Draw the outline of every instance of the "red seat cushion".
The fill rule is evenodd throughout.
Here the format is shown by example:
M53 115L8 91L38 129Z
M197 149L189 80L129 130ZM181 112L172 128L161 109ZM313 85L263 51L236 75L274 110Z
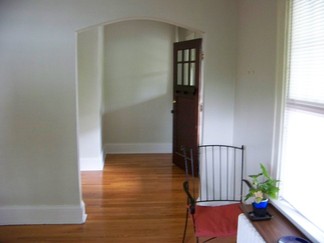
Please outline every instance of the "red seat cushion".
M194 217L196 228L196 237L219 237L236 236L237 232L238 215L242 213L239 202L234 204L225 205L219 206L202 206L196 205L196 209L195 212Z

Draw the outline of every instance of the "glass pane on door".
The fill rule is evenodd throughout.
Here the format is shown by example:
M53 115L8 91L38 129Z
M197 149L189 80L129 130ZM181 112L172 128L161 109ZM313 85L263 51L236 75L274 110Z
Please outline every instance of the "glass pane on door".
M195 86L195 63L191 63L190 66L190 81L189 85L191 86Z
M189 56L191 56L190 60L193 61L197 60L196 59L196 50L194 49L189 50L191 51L191 55Z
M184 80L183 85L189 85L189 63L185 63L184 66L184 78L183 76Z
M189 61L189 49L185 49L184 52L184 61Z
M177 85L182 85L182 78L183 80L182 71L183 73L182 66L183 66L182 63L178 63L177 66Z
M183 51L182 50L178 50L177 55L177 62L181 62L182 61Z

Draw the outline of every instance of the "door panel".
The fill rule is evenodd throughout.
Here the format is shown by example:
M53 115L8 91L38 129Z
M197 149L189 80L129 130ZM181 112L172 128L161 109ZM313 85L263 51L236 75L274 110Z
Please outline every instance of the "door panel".
M193 40L174 43L174 64L173 105L173 163L183 169L184 169L184 162L182 157L176 153L181 153L181 146L184 146L194 148L194 154L197 158L198 137L199 99L201 53L202 39L197 39Z

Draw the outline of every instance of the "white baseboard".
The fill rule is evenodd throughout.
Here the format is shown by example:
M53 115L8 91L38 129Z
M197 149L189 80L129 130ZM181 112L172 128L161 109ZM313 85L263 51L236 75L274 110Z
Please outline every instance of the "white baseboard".
M85 212L85 206L83 201L80 206L61 205L57 206L14 206L0 207L0 225L14 225L37 224L81 224L85 222L87 216Z
M135 154L142 153L172 153L172 143L117 143L110 143L104 145L104 149L106 154L126 154L137 153Z
M100 157L84 158L80 158L80 170L83 171L98 171L103 170L104 166L104 156L98 156Z

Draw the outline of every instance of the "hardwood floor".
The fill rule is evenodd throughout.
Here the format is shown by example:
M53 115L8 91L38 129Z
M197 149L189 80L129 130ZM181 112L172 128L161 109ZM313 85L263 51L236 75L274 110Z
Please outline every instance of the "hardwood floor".
M109 155L103 172L81 172L83 195L88 217L86 223L81 225L39 225L17 226L0 226L0 243L13 242L86 242L139 243L154 242L177 243L181 242L185 216L185 195L182 189L182 183L184 179L183 171L171 164L171 154L143 154L139 155ZM191 223L188 228L187 243L195 242ZM226 239L218 239L208 242L234 243L236 238L228 238Z

